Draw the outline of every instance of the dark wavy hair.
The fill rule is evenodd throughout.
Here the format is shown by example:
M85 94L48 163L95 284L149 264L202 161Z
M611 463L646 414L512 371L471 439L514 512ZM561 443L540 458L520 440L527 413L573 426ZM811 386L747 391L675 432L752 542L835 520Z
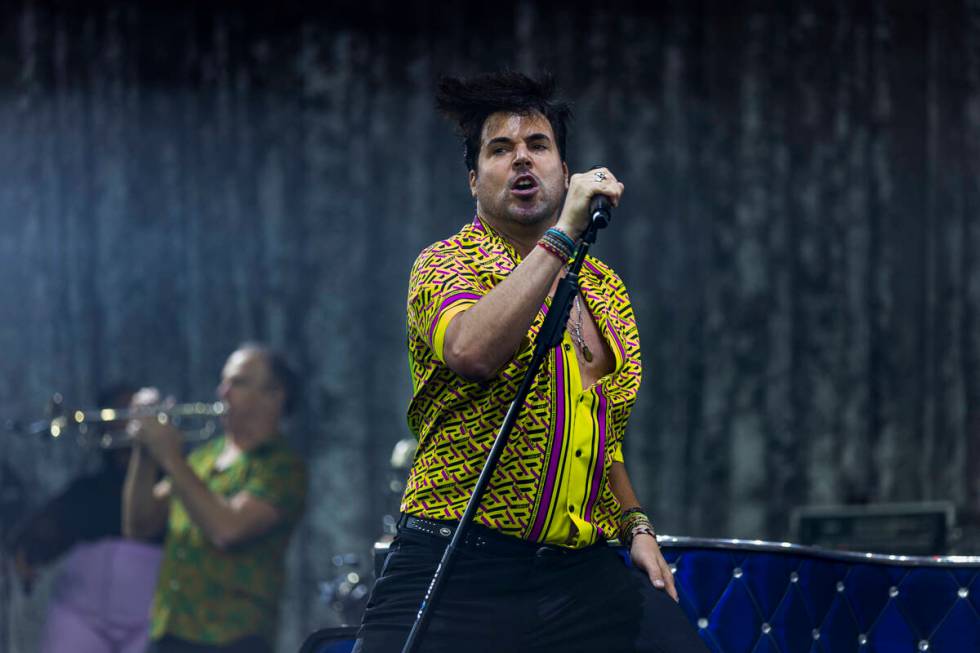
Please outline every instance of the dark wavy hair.
M572 117L571 105L555 98L556 82L551 73L545 73L537 80L518 72L504 71L487 73L465 79L442 77L438 83L435 100L438 111L457 125L457 131L464 143L464 162L468 171L476 172L483 126L489 116L497 112L506 112L523 115L539 113L547 118L552 127L561 159L566 160L566 146L567 126Z

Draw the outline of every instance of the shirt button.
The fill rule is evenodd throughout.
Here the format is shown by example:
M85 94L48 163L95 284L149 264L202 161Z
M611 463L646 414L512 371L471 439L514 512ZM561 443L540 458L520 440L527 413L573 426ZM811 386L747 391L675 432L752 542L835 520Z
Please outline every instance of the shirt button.
M566 344L564 344L564 347L565 351L570 351L571 349L570 345Z
M180 588L180 583L176 580L174 579L169 582L169 586L171 590L177 592Z
M575 506L573 505L569 505L569 511L570 513L574 513L575 511Z
M582 453L582 451L583 450L579 449L575 451L575 456L577 457L581 457Z

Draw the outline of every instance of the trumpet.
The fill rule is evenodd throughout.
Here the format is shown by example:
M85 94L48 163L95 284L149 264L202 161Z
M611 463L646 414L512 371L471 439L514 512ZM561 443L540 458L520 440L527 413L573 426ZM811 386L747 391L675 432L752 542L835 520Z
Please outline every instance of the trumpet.
M100 408L88 410L65 410L60 393L51 399L49 414L53 415L46 427L51 438L59 438L69 431L74 431L78 434L80 443L86 446L94 446L104 449L113 449L133 445L133 436L123 429L105 430L107 424L154 417L160 424L171 424L183 432L185 442L195 442L209 439L217 433L219 418L227 412L227 405L222 401L184 403L161 407L157 406L122 408Z

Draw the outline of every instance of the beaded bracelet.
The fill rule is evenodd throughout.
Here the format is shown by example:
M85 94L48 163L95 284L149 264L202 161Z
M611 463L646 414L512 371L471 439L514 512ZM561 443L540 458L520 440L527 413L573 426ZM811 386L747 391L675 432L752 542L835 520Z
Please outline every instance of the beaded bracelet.
M556 227L552 227L547 230L546 233L551 233L565 242L569 249L574 249L575 245L575 241L567 234Z
M636 536L641 535L648 535L652 537L656 540L656 534L651 526L641 525L634 528L629 535L625 543L625 545L628 549L631 548L633 542Z
M649 521L649 519L644 513L634 513L620 523L619 530L623 532L627 531L638 523L645 521Z
M548 229L542 236L541 240L552 245L561 251L570 259L573 254L573 247L569 245L566 239L555 234L559 232Z
M645 530L650 530L655 536L655 532L652 523L644 515L639 518L632 521L621 529L620 534L620 540L625 543L628 548L630 546L636 533Z
M564 264L567 264L570 257L550 243L545 241L542 239L537 244L537 245L556 257Z
M632 540L631 534L633 530L640 526L646 526L652 529L652 524L647 515L642 512L640 508L635 508L626 512L620 523L619 530L620 540L626 542Z
M653 528L651 523L646 520L641 520L631 524L629 528L622 529L619 534L620 541L627 542L632 539L632 533L637 527L645 526Z
M623 513L620 518L620 527L621 529L628 524L638 520L649 520L648 516L644 513L643 508L637 507L628 510Z

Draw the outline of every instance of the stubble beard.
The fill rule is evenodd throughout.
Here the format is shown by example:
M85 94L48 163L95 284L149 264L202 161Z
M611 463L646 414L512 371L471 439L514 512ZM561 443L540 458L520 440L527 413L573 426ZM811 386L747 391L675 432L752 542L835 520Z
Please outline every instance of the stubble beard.
M556 200L544 198L526 203L519 200L511 201L507 195L488 205L481 202L485 211L489 209L488 213L490 218L521 225L527 227L537 226L554 220L561 205L561 199Z
M518 223L524 226L536 226L541 224L554 218L555 211L546 205L542 205L530 210L523 210L523 207L517 207L511 206L506 208L506 212L511 221Z

